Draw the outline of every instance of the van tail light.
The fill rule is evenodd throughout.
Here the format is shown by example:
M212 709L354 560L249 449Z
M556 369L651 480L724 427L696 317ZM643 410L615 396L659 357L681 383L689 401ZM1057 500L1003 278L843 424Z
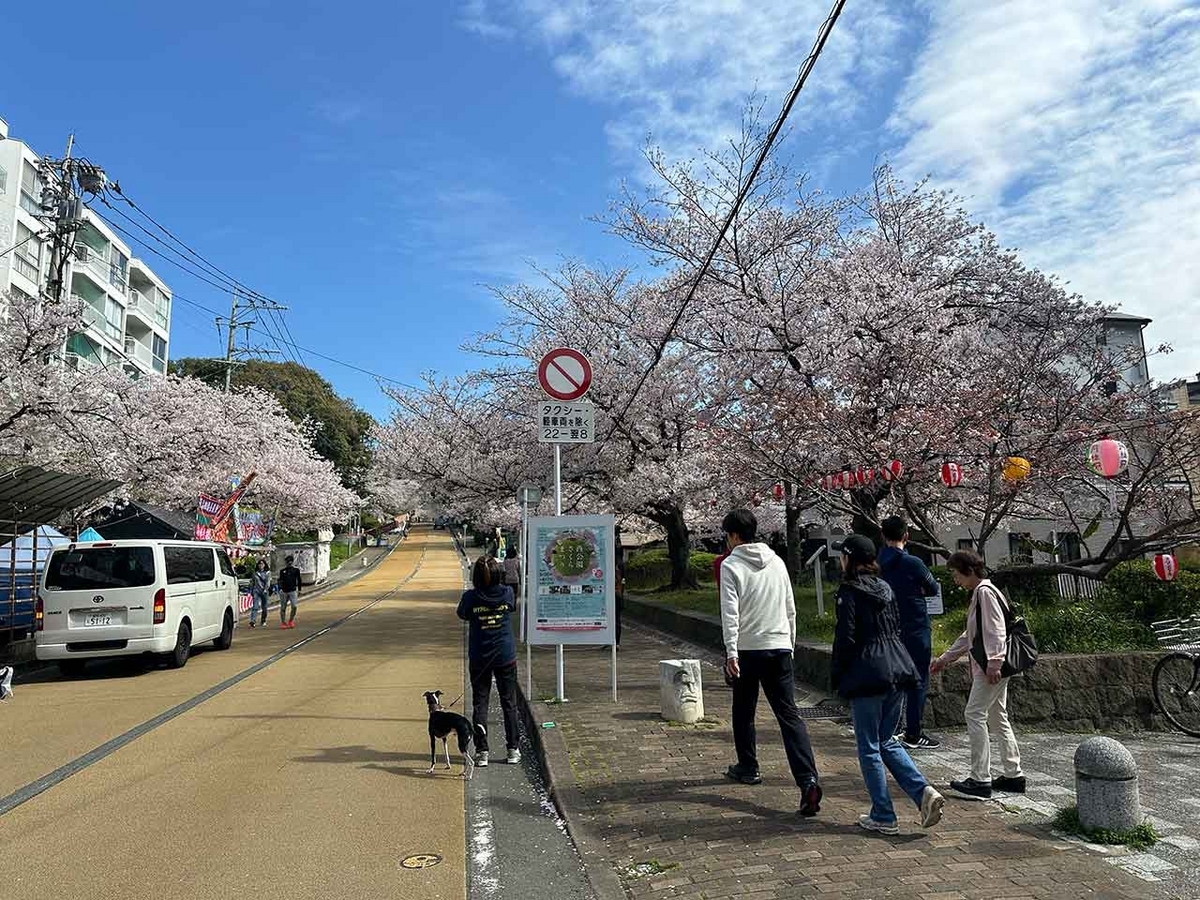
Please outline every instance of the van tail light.
M165 589L160 588L155 594L153 600L153 624L164 624L166 616L166 596Z
M39 593L36 598L34 620L35 618L35 631L40 632L44 630L44 601Z

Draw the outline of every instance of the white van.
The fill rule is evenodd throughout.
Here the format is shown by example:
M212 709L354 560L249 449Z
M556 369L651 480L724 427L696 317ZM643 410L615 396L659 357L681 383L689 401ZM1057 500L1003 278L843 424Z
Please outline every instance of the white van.
M225 550L214 543L156 540L122 540L109 542L77 543L53 551L45 567L35 608L35 646L37 659L57 661L64 674L79 674L87 659L140 654L164 654L172 668L185 666L192 645L210 639L219 650L230 648L237 616L238 579Z

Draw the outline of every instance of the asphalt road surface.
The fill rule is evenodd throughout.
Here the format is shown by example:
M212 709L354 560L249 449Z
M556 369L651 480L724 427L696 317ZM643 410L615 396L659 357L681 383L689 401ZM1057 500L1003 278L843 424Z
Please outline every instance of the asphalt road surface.
M454 697L463 681L463 639L453 610L462 587L462 569L445 532L416 531L383 562L358 579L300 607L295 630L238 628L232 650L197 652L182 671L117 660L92 666L82 678L66 679L47 669L17 681L14 699L0 708L0 896L13 900L91 896L145 898L180 895L198 898L410 898L459 900L468 896L467 835L492 812L487 802L468 811L460 758L453 752L454 769L427 774L429 745L423 691L438 688ZM515 777L521 766L494 777L496 797L524 797L519 804L506 799L505 840L523 830L507 813L520 814L537 834L558 836L551 861L571 875L572 851L531 785ZM507 897L502 880L481 881L489 897ZM534 848L533 870L548 853Z

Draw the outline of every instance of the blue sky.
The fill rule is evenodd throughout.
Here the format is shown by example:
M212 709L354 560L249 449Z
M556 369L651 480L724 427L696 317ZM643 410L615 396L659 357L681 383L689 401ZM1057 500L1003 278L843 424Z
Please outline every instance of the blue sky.
M751 90L776 109L828 8L828 0L444 0L434 3L347 0L341 4L218 0L196 10L143 0L94 5L63 0L54 15L73 23L65 51L49 51L47 21L35 4L6 10L8 88L0 102L13 134L43 153L57 153L72 129L81 152L107 169L132 199L219 265L292 308L287 318L298 343L410 382L425 369L462 370L461 341L494 322L498 309L485 286L531 277L528 262L552 265L564 255L617 265L636 258L587 219L603 212L622 178L639 179L638 149L649 133L672 154L690 154L728 134ZM873 163L886 157L913 178L926 173L966 194L968 206L1037 263L1094 297L1155 318L1150 342L1173 340L1177 351L1153 368L1161 378L1200 371L1200 340L1193 325L1200 300L1200 13L1194 0L1062 0L1049 11L1041 0L981 4L970 0L852 0L800 104L785 150L831 192L861 188ZM210 315L176 302L172 355L211 355L220 351ZM370 377L310 357L338 389L378 415L387 405ZM228 297L141 252L181 295L209 307L227 308Z

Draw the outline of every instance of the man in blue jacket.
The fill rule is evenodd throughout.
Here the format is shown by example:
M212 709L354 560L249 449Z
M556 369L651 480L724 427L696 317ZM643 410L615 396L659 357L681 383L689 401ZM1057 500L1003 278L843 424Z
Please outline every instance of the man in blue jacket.
M941 744L922 731L922 717L927 693L931 655L931 624L926 600L939 592L938 582L922 561L906 552L905 547L909 539L907 523L899 515L883 519L881 526L885 544L878 555L881 576L891 586L899 608L902 640L921 678L920 683L908 689L905 696L906 720L901 742L907 749L935 749Z

